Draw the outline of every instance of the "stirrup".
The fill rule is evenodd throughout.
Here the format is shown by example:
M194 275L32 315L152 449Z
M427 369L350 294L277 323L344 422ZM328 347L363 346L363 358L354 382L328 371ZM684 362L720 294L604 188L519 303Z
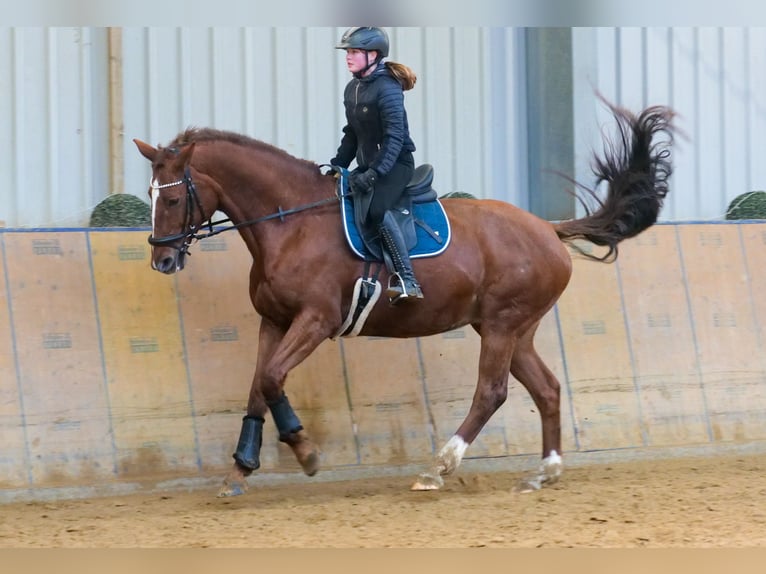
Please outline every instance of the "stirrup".
M409 286L397 271L389 276L388 285L386 293L389 299L390 304L394 305L403 299L423 299L424 297L420 285L414 280L410 281Z

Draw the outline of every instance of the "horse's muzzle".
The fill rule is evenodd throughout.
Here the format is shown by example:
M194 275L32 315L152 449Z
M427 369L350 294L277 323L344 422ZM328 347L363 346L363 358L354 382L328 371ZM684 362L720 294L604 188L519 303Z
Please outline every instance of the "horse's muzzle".
M164 256L158 255L153 256L152 261L152 268L164 274L172 274L183 269L185 264L185 252L180 250L175 250Z

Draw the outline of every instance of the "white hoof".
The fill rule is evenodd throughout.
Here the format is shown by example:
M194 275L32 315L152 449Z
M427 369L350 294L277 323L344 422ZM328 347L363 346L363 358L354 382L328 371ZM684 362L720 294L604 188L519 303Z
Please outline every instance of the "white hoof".
M420 474L416 482L412 485L411 490L416 491L437 490L441 488L444 484L442 477L453 473L460 464L468 445L459 435L453 435L437 454L434 465L430 471Z
M520 480L513 488L513 492L524 494L542 489L542 484L537 477L528 477Z
M552 485L558 481L563 471L563 463L561 458L556 451L552 451L550 455L543 460L538 470L537 474L521 479L513 490L519 493L526 493L539 490L544 486Z
M444 482L436 468L432 471L427 473L423 473L419 475L416 481L412 486L410 490L413 491L431 491L440 489L444 484Z

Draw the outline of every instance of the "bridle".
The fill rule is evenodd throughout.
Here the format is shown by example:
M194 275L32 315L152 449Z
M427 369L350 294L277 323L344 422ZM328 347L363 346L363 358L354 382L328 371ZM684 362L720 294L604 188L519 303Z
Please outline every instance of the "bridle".
M205 214L202 205L191 177L190 168L187 166L184 171L183 178L173 182L162 184L155 184L154 177L149 184L153 192L159 193L160 189L172 187L183 184L186 184L186 217L183 231L177 234L156 238L150 235L147 241L153 246L169 246L174 248L184 255L189 253L189 248L194 240L200 238L200 234L197 233L201 227L193 225L193 205L196 205L200 215L200 222L208 221L210 232L213 231L213 224ZM183 240L182 246L172 245L178 242L179 240Z
M182 179L168 183L154 185L154 179L149 183L153 192L162 189L186 184L186 221L182 232L172 235L156 238L150 235L147 241L153 246L167 246L175 248L183 255L189 254L189 249L193 242L220 234L225 231L234 230L277 218L284 222L285 216L317 207L335 201L339 201L344 197L354 195L353 191L338 191L331 197L283 211L280 205L277 212L254 219L245 221L222 228L214 229L215 226L232 222L229 218L213 222L205 214L190 172L190 168L186 166ZM318 167L329 167L338 173L341 180L340 185L336 189L345 189L346 172L335 166L326 166L324 164ZM193 205L197 206L202 224L198 225L193 225ZM184 240L181 246L173 245L180 240ZM204 226L209 230L199 233Z

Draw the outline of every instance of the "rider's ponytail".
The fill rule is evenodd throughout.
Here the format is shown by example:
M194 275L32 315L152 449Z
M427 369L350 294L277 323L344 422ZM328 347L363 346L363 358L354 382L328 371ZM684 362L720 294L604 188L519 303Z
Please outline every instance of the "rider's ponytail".
M388 61L384 63L392 75L398 80L402 87L402 91L406 91L412 89L415 85L417 78L416 74L414 73L412 69L405 65L400 63Z

